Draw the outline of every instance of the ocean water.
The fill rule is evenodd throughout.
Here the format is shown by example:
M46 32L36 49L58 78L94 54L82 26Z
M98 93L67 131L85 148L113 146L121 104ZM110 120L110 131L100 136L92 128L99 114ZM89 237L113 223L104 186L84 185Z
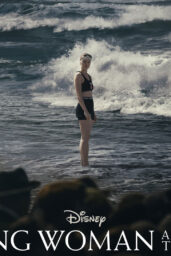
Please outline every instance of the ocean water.
M142 191L146 192L168 188L171 182L171 58L171 1L163 0L129 0L85 1L30 0L29 2L2 0L0 4L0 163L1 169L10 170L22 166L26 171L30 179L37 179L41 181L42 185L57 179L65 179L87 175L92 176L102 188L109 188L112 192L111 197L117 200L118 196L129 191ZM80 69L79 62L79 55L85 51L93 54L93 60L89 72L92 76L95 89L93 93L96 114L98 119L92 130L89 146L89 157L90 167L87 171L81 169L79 150L80 131L78 121L75 115L77 100L73 83L73 77L76 71Z

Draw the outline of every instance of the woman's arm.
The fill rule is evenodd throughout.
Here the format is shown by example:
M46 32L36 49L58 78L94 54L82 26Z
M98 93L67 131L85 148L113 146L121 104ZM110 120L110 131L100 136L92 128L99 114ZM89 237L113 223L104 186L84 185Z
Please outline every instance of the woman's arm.
M78 100L82 108L87 119L91 119L91 116L88 111L84 103L84 100L83 100L81 87L82 77L80 74L76 74L74 79L74 83L75 87Z

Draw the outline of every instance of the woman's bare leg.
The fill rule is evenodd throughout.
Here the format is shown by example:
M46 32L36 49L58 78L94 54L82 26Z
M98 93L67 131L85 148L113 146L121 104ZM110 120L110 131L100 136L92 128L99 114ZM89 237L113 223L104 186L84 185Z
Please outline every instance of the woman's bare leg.
M92 127L94 121L93 120L89 120L89 124L88 129L89 138L90 140L90 136ZM87 160L88 158L89 149L89 145L88 143L87 152ZM89 164L89 163L88 162L88 164Z
M81 163L82 166L87 166L89 165L88 160L89 144L89 142L90 134L93 122L92 120L79 120L80 128L81 132L80 147Z

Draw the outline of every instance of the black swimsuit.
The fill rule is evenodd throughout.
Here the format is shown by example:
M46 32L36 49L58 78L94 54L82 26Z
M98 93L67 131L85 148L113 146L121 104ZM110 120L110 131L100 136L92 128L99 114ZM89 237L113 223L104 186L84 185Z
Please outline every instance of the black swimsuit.
M93 90L93 86L92 81L90 76L89 75L89 80L86 78L82 72L80 72L84 79L84 82L82 84L82 91L92 91Z
M93 98L91 97L83 97L84 102L86 107L88 111L91 115L91 119L94 120L94 105ZM82 72L80 72L81 74L84 78L84 82L82 84L82 91L91 91L93 90L93 86L92 81L90 76L89 75L90 79L89 81L85 76L84 76ZM76 116L78 119L79 120L86 120L86 118L84 114L84 112L80 104L78 103L76 107Z

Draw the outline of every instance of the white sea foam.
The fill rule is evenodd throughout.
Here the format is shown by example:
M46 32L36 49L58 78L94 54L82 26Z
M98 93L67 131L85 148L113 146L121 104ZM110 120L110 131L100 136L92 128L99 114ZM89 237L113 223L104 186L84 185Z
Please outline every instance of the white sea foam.
M157 19L164 20L171 20L171 7L149 6L145 5L137 6L139 5L135 5L131 6L119 7L118 6L114 8L120 10L120 16L117 18L112 18L108 19L101 17L97 17L92 15L87 17L83 19L77 19L73 20L69 19L63 19L63 20L54 30L54 32L60 32L64 30L69 30L67 31L76 30L85 30L91 28L97 28L101 29L110 28L115 28L121 26L129 26L135 24L140 24L146 22L152 21Z
M77 31L82 30L86 30L90 28L100 28L98 29L115 28L121 26L129 25L138 24L158 19L163 20L171 20L171 7L169 6L135 5L127 6L129 5L110 5L110 8L117 10L117 17L114 13L112 18L103 18L105 17L91 15L84 18L60 18L48 17L47 13L49 12L50 7L46 10L40 12L36 11L28 15L20 15L16 13L11 13L0 16L0 31L9 31L14 29L18 30L19 29L29 29L46 26L54 27L54 32L60 32L66 30L70 31L75 30ZM77 12L79 12L79 8L84 8L79 3ZM102 9L104 4L100 5ZM91 9L91 5L88 5L90 9ZM55 8L53 5L51 8ZM94 8L92 5L92 9Z
M47 18L39 19L32 17L21 15L16 14L18 13L11 13L1 16L0 17L0 30L3 31L9 31L14 29L18 30L21 29L25 29L25 30L39 27L46 26L55 26L59 23L60 23L59 19L55 18Z
M44 78L40 81L31 87L34 97L38 100L49 102L53 105L68 106L74 106L77 101L73 84L73 78L75 71L80 69L79 64L79 57L81 52L90 52L93 56L93 61L89 71L92 75L95 88L94 93L95 105L95 109L101 111L121 109L121 113L151 113L161 115L171 116L171 103L170 99L171 93L171 73L170 75L171 62L162 56L144 55L139 52L124 51L117 47L110 45L104 41L88 40L86 44L78 44L69 52L69 56L63 56L56 59L52 59L44 69Z
M11 61L11 60L0 58L0 63L4 64L5 63L10 63Z

